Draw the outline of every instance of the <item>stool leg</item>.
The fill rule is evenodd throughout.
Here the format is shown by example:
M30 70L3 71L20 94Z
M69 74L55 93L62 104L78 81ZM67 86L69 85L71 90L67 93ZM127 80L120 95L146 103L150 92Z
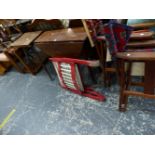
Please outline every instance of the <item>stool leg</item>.
M127 71L127 75L126 82L125 90L128 90L131 84L131 74L132 66L132 62L127 62L129 63ZM124 95L124 100L123 101L125 105L125 109L126 109L128 100L128 95Z
M119 111L123 112L126 111L126 106L124 101L126 100L126 95L124 93L126 81L125 74L125 64L124 60L118 59L118 64L120 76L120 91L119 106Z
M121 90L120 103L119 110L123 112L125 112L127 107L128 97L128 95L124 93L124 91L129 89L129 87L131 84L131 76L132 62L128 62L129 64L128 63L127 74L125 71L125 63L123 60L121 63L121 66L120 66L122 70L121 71L121 78L122 76L121 80L122 84L121 82Z

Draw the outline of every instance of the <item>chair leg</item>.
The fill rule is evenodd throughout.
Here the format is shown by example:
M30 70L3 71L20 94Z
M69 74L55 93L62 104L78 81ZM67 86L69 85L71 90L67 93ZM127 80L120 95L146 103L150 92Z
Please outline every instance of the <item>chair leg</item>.
M97 84L97 80L95 78L93 71L91 67L88 67L89 72L93 82L96 84Z
M107 81L107 74L105 69L106 67L106 50L104 44L104 42L103 41L99 41L97 42L95 48L96 46L96 50L100 61L100 66L102 70L103 82L106 87L107 83L106 85Z

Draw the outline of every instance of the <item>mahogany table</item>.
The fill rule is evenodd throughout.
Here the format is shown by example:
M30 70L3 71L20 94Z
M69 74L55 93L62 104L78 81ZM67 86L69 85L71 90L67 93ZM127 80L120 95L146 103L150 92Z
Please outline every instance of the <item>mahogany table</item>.
M78 58L81 53L82 48L87 35L83 27L78 27L80 28L72 28L56 30L47 31L41 34L35 41L36 46L37 46L50 57L63 57Z

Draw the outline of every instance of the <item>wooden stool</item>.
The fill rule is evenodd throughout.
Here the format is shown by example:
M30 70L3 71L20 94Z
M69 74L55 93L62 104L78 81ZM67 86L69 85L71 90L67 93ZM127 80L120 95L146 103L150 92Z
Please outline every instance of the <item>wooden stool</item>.
M119 53L117 54L118 62L118 72L120 80L120 91L119 110L122 111L126 111L128 97L129 95L145 97L146 98L151 98L155 99L154 91L155 85L155 72L154 68L155 64L155 52L122 52L124 53ZM144 62L145 64L145 68L144 81L140 83L133 83L131 80L131 71L132 63L134 62ZM129 90L129 86L132 85L140 86L144 87L144 92L140 92L134 91ZM125 66L125 63L128 63L128 67L126 72Z

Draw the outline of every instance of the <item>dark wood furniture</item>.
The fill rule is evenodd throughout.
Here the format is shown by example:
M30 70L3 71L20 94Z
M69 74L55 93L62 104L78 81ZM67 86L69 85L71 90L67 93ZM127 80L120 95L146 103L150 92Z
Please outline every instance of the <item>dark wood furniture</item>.
M19 53L21 58L21 52L22 52L20 48L16 47L11 47L13 48L6 48L4 51L4 53L8 58L11 64L15 67L18 72L23 73L24 73L24 68L20 63L20 62L17 57L16 54L17 52L19 56Z
M28 31L47 31L56 29L60 29L64 28L60 20L56 19L47 20L43 19L36 19L32 21L33 22L27 25Z
M38 31L34 32L28 32L23 34L23 35L10 45L11 46L11 49L9 50L6 51L6 55L9 57L13 64L15 64L14 58L13 60L12 58L12 54L20 63L21 68L16 66L20 72L28 72L32 74L34 74L38 72L38 71L41 67L46 58L46 55L40 52L41 53L36 53L36 58L35 56L32 61L32 58L30 61L30 58L28 54L28 51L32 46L33 41L42 33L41 31ZM11 50L12 48L14 49L12 50Z
M155 53L153 52L126 52L122 53L118 53L117 55L118 61L118 72L120 79L120 93L119 106L119 110L122 111L126 111L128 97L129 95L145 97L146 98L151 98L155 99L154 91L155 85L155 72L154 68L155 64ZM132 82L131 77L131 73L132 63L135 62L144 62L145 64L145 70L144 81L139 83L136 83ZM140 86L144 87L144 92L140 92L129 90L129 87L132 85ZM125 63L128 63L128 67L127 71L125 71Z
M16 20L14 19L0 19L0 25L1 23L6 30L9 35L13 34L12 33L12 31L16 31L17 33L21 33L21 31L18 25L17 23L16 25Z
M82 21L80 20L82 19L70 19L69 22L69 28L82 27L83 25Z
M136 40L134 41L138 40L143 41L144 40L153 39L154 38L155 32L151 31L146 31L148 30L144 31L133 31L130 37L130 40Z
M142 29L147 29L151 27L154 27L155 26L155 22L147 22L145 23L141 23L133 24L129 25L131 26L135 29L133 30Z
M127 45L127 49L131 49L136 50L137 48L141 48L145 49L147 48L151 48L155 47L155 42L154 38L155 36L155 32L150 30L150 28L155 26L155 22L148 22L144 23L132 24L129 26L132 26L134 29L133 33L132 33L129 41Z
M77 58L80 56L84 42L87 36L83 27L79 28L72 28L57 30L47 31L41 34L35 41L36 46L37 46L50 57L64 57L73 58Z

